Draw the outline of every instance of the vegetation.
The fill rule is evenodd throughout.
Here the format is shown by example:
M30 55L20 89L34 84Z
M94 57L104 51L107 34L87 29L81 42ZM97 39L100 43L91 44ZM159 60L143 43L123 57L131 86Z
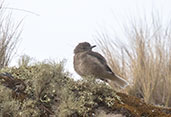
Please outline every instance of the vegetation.
M26 84L26 88L22 91L16 91L15 88L9 88L3 81L0 76L0 83L1 81L0 90L0 106L1 104L0 111L0 116L7 117L11 117L15 116L20 117L34 116L49 117L50 115L54 115L58 117L65 117L69 116L73 117L86 116L96 116L120 113L124 115L133 117L134 116L149 115L152 117L156 115L166 116L166 117L170 115L171 109L163 109L159 107L155 107L151 105L146 104L141 100L137 98L129 96L123 93L118 93L114 91L114 90L104 83L96 81L92 78L85 80L75 81L71 78L69 78L68 73L64 72L63 63L58 63L45 61L47 62L37 63L33 65L26 66L25 64L21 65L17 68L15 67L9 68L5 68L1 69L0 73L8 73L12 75L14 79L20 79ZM10 84L10 81L7 82Z
M74 81L64 69L64 62L44 61L45 62L30 63L31 58L27 56L22 56L18 63L18 67L10 67L8 66L15 52L20 34L19 28L20 24L14 25L11 21L11 15L6 15L1 4L0 9L0 116L5 117L47 117L51 116L62 117L76 117L89 116L93 117L113 116L116 114L121 114L130 117L140 117L144 116L153 117L157 116L168 117L171 115L171 109L152 105L148 103L170 107L171 107L171 46L170 29L169 27L165 28L153 21L152 25L148 27L142 27L145 25L139 25L133 24L127 38L130 43L128 46L124 46L119 50L119 44L110 41L110 37L106 34L100 34L98 40L99 46L107 59L109 64L113 69L117 73L130 81L131 85L123 91L129 94L121 93L117 92L110 87L104 82L97 81L92 77L77 81Z
M126 29L125 44L117 43L117 41L114 41L112 37L110 37L108 33L103 33L99 34L96 41L100 47L102 52L110 65L116 73L129 80L131 84L129 88L126 88L125 92L126 92L130 95L137 96L135 97L144 98L145 102L157 105L161 105L171 107L171 90L170 92L171 86L171 45L171 29L170 24L166 26L157 18L152 17L151 24L149 22L141 21L141 23L134 23Z
M26 85L26 89L22 92L15 92L19 94L17 96L13 96L14 92L13 90L9 90L2 82L1 88L1 92L0 92L2 96L0 100L2 106L0 110L1 116L8 116L6 115L13 116L36 116L40 116L42 112L44 116L48 114L46 113L50 113L52 114L51 108L54 106L58 107L58 102L59 92L61 88L61 86L64 86L65 82L69 81L69 79L65 78L65 74L63 73L63 69L62 64L44 63L39 63L39 64L31 66L25 66L25 64L21 65L18 69L14 67L9 69L8 68L4 68L0 71L3 73L7 72L8 73L13 74L11 75L15 78L21 79ZM25 94L24 96L21 94Z
M21 32L20 30L20 26L21 22L20 22L16 24L15 25L12 21L11 15L12 16L11 14L7 14L5 10L6 9L3 9L4 4L0 2L0 69L6 66L8 66L11 61L11 60L15 54L16 50L16 47L18 43L18 41L20 37Z

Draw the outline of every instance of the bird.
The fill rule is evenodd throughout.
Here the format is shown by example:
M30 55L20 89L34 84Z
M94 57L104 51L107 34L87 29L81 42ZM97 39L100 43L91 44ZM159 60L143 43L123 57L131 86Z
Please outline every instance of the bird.
M93 48L97 46L95 45L91 46L90 43L86 42L81 42L75 47L74 52L73 65L74 63L74 70L82 77L93 76L95 78L100 79L107 82L109 85L114 84L116 84L112 86L116 86L116 85L122 88L124 88L130 84L125 80L119 76L115 74L107 64L107 62L105 58L100 54L97 52L92 51Z

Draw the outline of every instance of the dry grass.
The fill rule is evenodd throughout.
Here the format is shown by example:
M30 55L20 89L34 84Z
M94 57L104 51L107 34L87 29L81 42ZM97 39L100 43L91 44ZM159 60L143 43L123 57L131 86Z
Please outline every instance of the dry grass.
M20 30L19 32L19 27L21 23L22 22L20 22L16 24L14 24L11 17L11 13L7 13L3 7L4 6L2 2L0 2L0 69L6 66L8 66L11 60L15 54L16 45L17 45L21 32Z
M171 50L171 30L170 23L167 27L161 23L159 19L152 18L152 22L151 23L144 21L140 23L131 23L131 28L126 28L126 33L128 34L126 37L127 45L122 45L113 40L113 38L108 36L108 34L103 33L99 33L96 40L102 52L106 58L108 62L108 64L112 67L113 71L125 78L130 80L132 82L130 87L126 89L129 94L142 98L149 103L162 105L171 107Z

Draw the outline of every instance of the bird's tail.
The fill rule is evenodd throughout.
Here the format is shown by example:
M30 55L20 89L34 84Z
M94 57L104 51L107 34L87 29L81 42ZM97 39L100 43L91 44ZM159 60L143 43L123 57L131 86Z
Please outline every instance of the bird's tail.
M111 84L112 88L114 84L116 87L116 85L122 88L124 88L128 86L130 84L128 82L119 76L118 76L115 74L111 80L113 80L108 82L110 86Z

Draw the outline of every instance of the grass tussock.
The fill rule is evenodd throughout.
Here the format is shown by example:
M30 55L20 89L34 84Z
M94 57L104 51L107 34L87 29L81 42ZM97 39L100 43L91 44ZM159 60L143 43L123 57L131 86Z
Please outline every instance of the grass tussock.
M98 45L99 45L103 53L109 64L116 73L129 80L131 83L130 87L126 89L127 93L144 99L146 102L158 105L168 106L171 107L171 90L170 92L171 86L171 45L171 29L170 24L166 26L161 24L160 20L157 20L153 18L151 24L144 21L140 23L132 23L129 29L126 27L126 36L124 45L116 42L117 41L112 40L112 37L109 37L108 34L100 33L97 38Z
M12 14L7 14L5 9L3 8L4 6L4 2L0 1L0 69L6 66L8 66L12 59L15 54L16 50L16 47L20 38L21 31L20 30L20 26L21 22L20 22L16 24L12 21Z

